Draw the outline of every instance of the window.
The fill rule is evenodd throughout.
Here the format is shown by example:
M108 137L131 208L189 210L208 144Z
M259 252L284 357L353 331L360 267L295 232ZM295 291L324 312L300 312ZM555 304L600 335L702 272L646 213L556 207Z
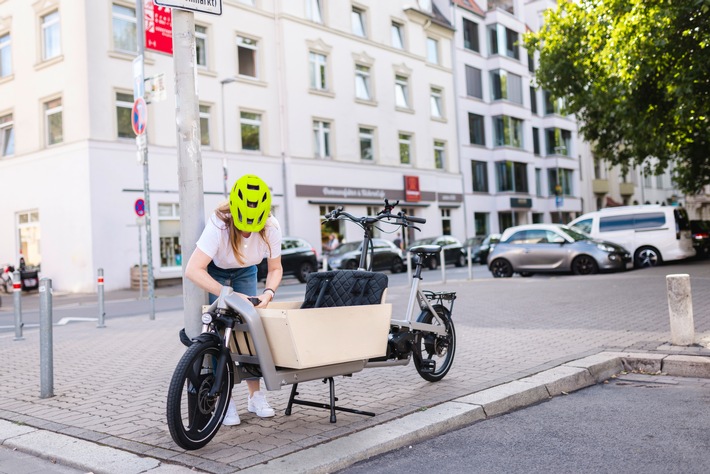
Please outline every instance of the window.
M537 127L533 127L532 131L533 133L533 150L535 155L539 156L540 154L540 145L539 130Z
M451 235L451 209L445 208L440 209L442 228L442 233L445 235ZM456 244L457 242L447 239L447 242L441 242L442 246Z
M536 195L538 196L542 196L542 170L539 168L535 168L535 175Z
M589 234L593 231L592 230L593 219L585 219L574 224L574 227L580 230L585 233ZM601 218L600 224L605 219Z
M38 265L41 263L40 244L40 227L39 212L36 210L22 212L17 214L17 227L19 236L20 252L24 256L26 265Z
M431 116L435 118L442 118L443 115L442 93L441 89L435 88L431 88L430 100L431 104Z
M391 35L392 47L399 49L404 49L404 36L403 25L392 21L391 30Z
M322 121L313 121L314 143L314 154L316 158L331 158L330 137L330 123Z
M370 79L370 68L366 66L356 65L355 75L356 97L363 100L371 100L372 98L371 94Z
M137 52L136 13L135 9L120 5L112 4L112 11L113 45L115 50L133 53Z
M240 112L241 138L241 146L243 150L248 150L257 151L261 149L260 144L261 114L249 112Z
M664 182L663 175L657 175L656 178L656 188L659 189L663 189L664 187Z
M471 161L472 181L472 190L475 192L488 192L489 190L488 180L487 163L482 161Z
M14 154L14 137L13 118L12 114L7 114L9 115L0 116L0 156L10 156Z
M441 141L434 141L434 155L435 167L438 169L445 169L446 165L446 159L445 142Z
M61 97L47 102L44 105L46 140L46 145L53 145L63 142L62 104Z
M528 70L531 74L535 72L535 66L534 51L530 50L526 53L528 53Z
M475 235L480 236L484 236L489 234L489 224L488 226L489 218L489 213L474 213L474 231Z
M519 60L518 33L499 24L488 25L489 47L490 55L504 54L509 57Z
M159 234L161 262L161 267L179 267L182 263L182 256L180 238L180 209L178 203L158 203Z
M482 91L482 72L480 69L466 65L465 67L466 75L466 85L467 95L471 97L475 97L481 99L483 98Z
M133 103L133 95L125 93L117 92L116 95L116 107L117 129L117 134L118 138L134 138L135 134L132 127L132 118L131 118Z
M238 69L238 74L241 76L256 78L257 76L257 44L256 40L244 37L238 36L237 41Z
M564 99L554 99L549 92L543 90L544 106L546 115L555 114L562 115L564 108Z
M571 156L571 131L557 128L550 128L545 129L546 139L546 155L558 155Z
M0 77L4 77L8 76L12 74L11 47L11 38L9 32L8 34L0 35Z
M45 15L41 19L42 45L42 60L48 60L58 56L61 54L60 33L60 18L58 10Z
M327 61L327 57L322 54L311 52L310 55L310 85L311 89L320 90L327 90L326 72Z
M465 48L476 52L480 52L478 32L478 24L464 18L463 21L464 45Z
M408 78L404 76L397 75L395 82L395 96L396 106L402 108L409 108L409 99L408 82Z
M365 18L365 12L358 8L353 7L351 15L352 29L353 34L362 37L366 37Z
M197 67L207 68L207 28L203 26L199 25L195 25L196 56Z
M200 136L202 146L210 146L210 119L211 111L209 106L205 105L199 105L199 114L200 128L201 138Z
M531 111L534 115L538 113L537 102L537 98L536 89L532 86L531 85L529 89L530 95Z
M484 121L484 117L480 115L470 113L468 114L469 122L469 136L471 144L480 145L485 145L485 136Z
M490 72L491 90L491 94L492 100L500 100L505 99L519 104L523 104L522 91L522 77L500 69Z
M439 64L439 60L438 41L432 38L427 38L427 61L433 64Z
M308 19L316 23L323 24L322 7L322 0L306 0L306 15Z
M507 192L528 193L527 164L523 163L508 161L496 163L497 183L499 193L500 192Z
M399 133L399 142L400 164L411 164L411 135Z
M560 186L562 195L568 196L572 196L572 177L573 171L568 169L559 168L559 182L558 179L558 168L552 168L548 170L549 195L555 195L555 188L558 184Z
M493 117L495 140L495 146L506 146L518 148L523 148L523 142L522 131L523 120L508 116L499 116Z
M363 128L359 128L360 152L360 159L367 161L373 161L374 155L374 130L369 128Z

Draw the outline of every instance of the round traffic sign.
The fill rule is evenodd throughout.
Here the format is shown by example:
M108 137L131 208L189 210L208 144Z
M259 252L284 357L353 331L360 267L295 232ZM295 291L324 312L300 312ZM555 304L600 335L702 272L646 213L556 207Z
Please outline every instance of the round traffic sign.
M135 101L133 105L131 116L132 126L133 130L136 135L140 135L144 133L146 128L147 118L147 106L145 101L142 97L138 97Z
M143 199L137 199L135 202L134 207L136 214L140 217L144 216L145 214L145 203Z

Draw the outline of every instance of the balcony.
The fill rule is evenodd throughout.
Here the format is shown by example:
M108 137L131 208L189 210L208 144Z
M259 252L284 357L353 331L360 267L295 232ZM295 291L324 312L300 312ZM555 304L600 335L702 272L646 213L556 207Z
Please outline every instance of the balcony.
M630 196L634 194L634 191L635 187L633 183L620 183L619 186L620 190L620 194L623 196Z
M594 179L592 182L592 187L593 193L598 194L607 194L609 191L609 181L606 179Z
M488 11L494 10L499 8L513 15L515 14L514 9L514 0L488 0Z

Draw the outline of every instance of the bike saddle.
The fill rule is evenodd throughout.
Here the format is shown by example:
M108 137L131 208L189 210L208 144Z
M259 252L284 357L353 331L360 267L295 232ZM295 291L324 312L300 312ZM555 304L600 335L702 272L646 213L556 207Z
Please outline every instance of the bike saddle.
M440 253L441 249L441 245L419 245L409 249L410 252L421 255L435 255Z

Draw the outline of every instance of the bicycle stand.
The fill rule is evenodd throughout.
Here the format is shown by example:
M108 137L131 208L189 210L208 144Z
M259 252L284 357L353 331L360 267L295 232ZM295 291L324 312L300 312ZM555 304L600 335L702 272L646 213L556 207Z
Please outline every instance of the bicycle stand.
M335 395L334 377L329 377L322 380L324 384L327 380L329 382L330 394L330 404L319 403L310 401L296 399L295 396L299 394L297 391L298 383L293 384L287 407L285 411L285 415L291 415L292 407L293 404L322 408L330 410L330 423L336 423L336 416L335 411L337 410L345 412L369 416L375 416L375 413L354 409L339 407L334 404L338 399Z

